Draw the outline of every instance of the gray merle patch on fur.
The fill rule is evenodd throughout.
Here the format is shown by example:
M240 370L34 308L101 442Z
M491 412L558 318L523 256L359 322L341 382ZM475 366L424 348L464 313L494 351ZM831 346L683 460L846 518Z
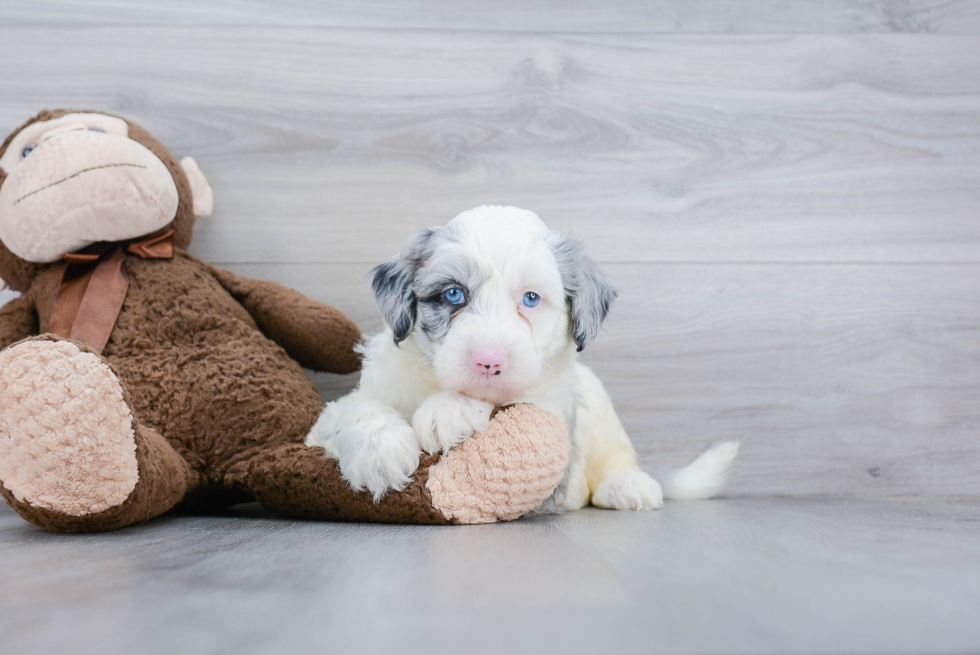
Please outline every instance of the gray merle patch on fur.
M399 343L410 335L421 313L423 328L427 325L431 312L427 310L420 311L420 304L425 304L425 299L420 299L415 290L418 271L432 254L439 243L456 238L445 228L436 227L424 229L415 234L408 242L400 255L372 269L372 283L378 307L384 321L392 330L395 342Z
M462 307L448 303L444 298L435 297L424 300L418 304L417 312L419 328L432 342L440 342L448 332L453 317Z
M468 257L441 259L437 267L433 265L433 270L427 270L424 279L416 278L416 294L419 299L417 307L417 326L430 342L440 343L449 331L453 318L471 305L483 282L478 266ZM465 303L456 305L449 303L444 294L446 290L453 287L458 287L463 291Z
M548 241L557 261L572 319L572 336L579 350L583 350L597 335L617 294L614 284L599 271L594 261L584 254L584 249L582 243L566 235L554 232Z
M410 333L413 327L416 308L416 301L411 289L412 272L404 266L398 256L372 269L372 284L375 294L377 305L384 321L391 328L396 343L403 341Z

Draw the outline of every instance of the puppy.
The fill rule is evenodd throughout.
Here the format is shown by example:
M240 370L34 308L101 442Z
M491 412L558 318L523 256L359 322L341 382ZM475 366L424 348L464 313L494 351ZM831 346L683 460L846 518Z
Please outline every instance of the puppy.
M419 463L421 452L446 452L477 431L486 430L493 406L519 402L533 403L556 414L568 425L573 453L563 483L538 512L578 509L590 503L601 508L647 510L662 507L664 493L659 484L640 469L634 450L599 379L575 358L596 336L617 294L612 284L583 252L581 244L565 235L550 231L535 213L512 207L484 206L464 212L444 226L421 231L409 240L399 255L373 270L373 287L387 330L362 344L363 368L359 387L349 395L327 405L305 443L324 447L330 457L337 458L344 477L354 490L369 490L377 501L390 489L404 489ZM668 498L706 498L719 492L738 445L728 442L715 446L667 481Z

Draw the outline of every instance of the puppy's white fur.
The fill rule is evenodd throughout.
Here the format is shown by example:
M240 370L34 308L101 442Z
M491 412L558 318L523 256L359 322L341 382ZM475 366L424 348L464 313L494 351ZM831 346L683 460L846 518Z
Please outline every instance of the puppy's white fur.
M573 454L565 480L542 510L577 509L590 503L603 508L645 510L662 507L664 492L658 483L640 469L634 450L599 379L576 359L576 354L595 337L616 292L582 251L580 243L550 231L534 213L516 208L484 206L462 213L444 227L423 231L411 239L399 256L375 269L374 287L388 329L362 345L363 369L358 389L327 406L305 443L324 447L339 463L345 479L356 490L368 489L378 500L389 490L406 487L422 453L446 452L475 432L485 430L494 405L521 402L533 403L558 415L569 426ZM718 493L737 452L737 444L729 442L712 448L690 466L668 478L667 497L705 498ZM487 349L503 358L496 376L475 363ZM466 303L458 307L445 301L445 290L456 287L464 291ZM529 291L541 300L532 308L522 301Z

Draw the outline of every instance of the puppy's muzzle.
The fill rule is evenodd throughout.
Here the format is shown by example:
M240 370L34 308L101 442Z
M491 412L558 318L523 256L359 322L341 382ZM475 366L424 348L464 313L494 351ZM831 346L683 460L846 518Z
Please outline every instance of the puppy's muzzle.
M480 375L489 379L502 373L507 364L507 356L505 352L497 348L487 347L482 347L471 352L471 360L475 370Z

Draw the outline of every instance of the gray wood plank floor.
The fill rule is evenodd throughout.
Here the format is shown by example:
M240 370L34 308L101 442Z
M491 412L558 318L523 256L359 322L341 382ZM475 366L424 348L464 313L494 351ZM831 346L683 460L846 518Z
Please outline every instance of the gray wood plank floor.
M239 514L215 518L167 517L138 528L105 535L52 535L31 527L5 509L0 510L0 622L4 652L37 654L174 653L516 653L963 653L980 651L980 547L977 500L958 502L772 498L669 503L660 513L623 513L594 510L499 525L453 528L291 522L245 507Z

